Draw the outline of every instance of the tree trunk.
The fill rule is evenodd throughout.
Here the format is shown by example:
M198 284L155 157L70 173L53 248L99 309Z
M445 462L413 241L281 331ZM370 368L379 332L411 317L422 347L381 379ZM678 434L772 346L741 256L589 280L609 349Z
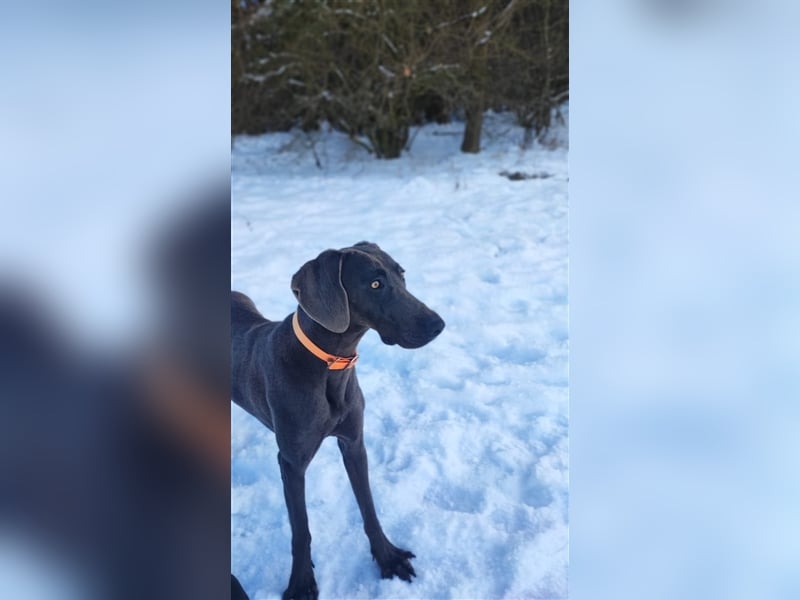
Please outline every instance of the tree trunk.
M461 147L461 151L467 153L480 153L480 143L483 118L483 107L477 104L466 110L466 123Z
M383 159L394 159L400 156L408 141L409 129L407 125L397 125L394 127L377 127L372 130L369 135L370 140L377 157Z

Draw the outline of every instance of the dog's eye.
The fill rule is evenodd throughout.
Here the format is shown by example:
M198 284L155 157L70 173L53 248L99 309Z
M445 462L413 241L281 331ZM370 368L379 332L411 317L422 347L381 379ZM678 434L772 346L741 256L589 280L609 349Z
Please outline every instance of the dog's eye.
M380 288L381 286L381 284L379 280L375 280L371 282L371 288L376 289Z

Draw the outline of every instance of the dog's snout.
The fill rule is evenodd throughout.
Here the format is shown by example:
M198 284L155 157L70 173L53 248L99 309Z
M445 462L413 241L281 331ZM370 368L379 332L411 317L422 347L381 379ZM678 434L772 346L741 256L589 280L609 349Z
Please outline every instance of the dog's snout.
M396 343L405 348L418 348L425 345L434 339L443 331L445 324L443 320L438 314L423 306L423 310L412 320L396 334L386 331L381 333L381 339L388 344L392 344Z
M445 327L445 323L441 317L437 314L433 313L428 329L432 338L434 338L442 332Z
M418 323L419 327L418 331L421 333L425 344L431 341L439 335L443 331L445 324L442 318L436 313L430 310Z

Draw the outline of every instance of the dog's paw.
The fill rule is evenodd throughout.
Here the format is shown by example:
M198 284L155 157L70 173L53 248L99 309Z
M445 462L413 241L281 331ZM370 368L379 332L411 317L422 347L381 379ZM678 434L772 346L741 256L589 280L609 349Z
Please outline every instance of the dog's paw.
M291 577L288 588L282 594L282 600L318 600L318 590L316 582L312 573L310 576L300 577Z
M416 558L412 552L398 548L388 543L387 546L379 553L373 552L373 556L380 568L382 578L389 579L396 576L405 581L410 582L416 575L415 571L409 559Z

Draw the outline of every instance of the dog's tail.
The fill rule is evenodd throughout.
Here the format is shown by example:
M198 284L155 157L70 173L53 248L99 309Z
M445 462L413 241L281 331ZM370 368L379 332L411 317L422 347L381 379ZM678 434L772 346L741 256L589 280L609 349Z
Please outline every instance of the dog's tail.
M267 320L260 313L251 299L245 294L235 291L231 291L231 325L236 323L249 324L256 322L263 322Z

